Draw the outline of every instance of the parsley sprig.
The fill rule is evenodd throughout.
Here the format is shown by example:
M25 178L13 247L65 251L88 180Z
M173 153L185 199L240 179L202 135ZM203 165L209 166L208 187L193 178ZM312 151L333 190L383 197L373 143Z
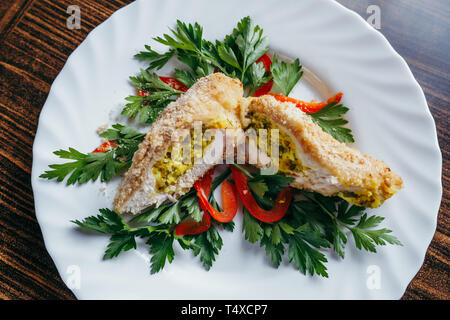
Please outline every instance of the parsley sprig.
M241 19L231 34L227 35L223 41L216 40L214 43L203 38L203 29L198 23L190 24L178 21L175 28L170 30L170 34L164 34L154 40L169 47L167 52L160 54L152 50L150 46L146 46L146 50L136 55L137 59L148 61L150 66L146 70L159 69L168 62L170 58L175 57L187 67L183 69L175 69L175 78L189 87L198 79L214 72L219 71L229 76L239 78L249 93L253 93L256 89L269 81L271 77L261 62L256 62L261 56L269 50L268 38L263 35L263 29L254 23L249 16Z
M283 95L288 96L291 91L301 78L303 74L301 62L297 59L292 63L290 64L283 61L279 61L275 55L271 66L271 72L275 83L280 90Z
M151 274L158 272L164 268L166 261L170 263L174 260L174 251L173 246L174 240L178 241L183 249L192 249L198 247L195 244L173 233L169 224L152 225L148 225L133 227L128 223L119 215L113 211L108 209L100 209L100 214L96 216L90 216L81 221L77 220L71 221L82 229L88 231L106 234L110 234L110 241L103 257L105 259L111 259L118 256L123 251L127 251L131 249L136 249L136 237L147 238L146 242L149 246L149 252L152 256L150 263L150 270Z
M141 70L141 75L134 77L130 77L131 82L132 82L137 90L143 90L148 94L145 96L141 96L131 95L124 99L130 102L122 109L122 114L126 115L131 119L136 119L141 123L151 124L155 121L161 112L170 102L175 101L175 98L184 92L172 88L161 80L157 74L149 72L145 70Z
M202 213L198 203L198 198L193 188L176 202L167 203L157 207L151 207L132 219L128 223L119 215L110 209L100 209L100 214L96 216L90 216L81 221L77 220L71 221L84 230L111 235L109 243L103 259L110 259L118 256L121 252L136 248L136 237L145 238L151 255L151 274L156 273L163 269L167 262L172 263L175 254L173 247L175 239L184 250L193 250L194 255L199 257L206 270L210 269L223 245L223 241L218 230L222 228L233 232L234 223L225 223L213 222L210 228L202 234L179 236L174 233L174 227L184 219L189 217L199 222L202 218ZM229 168L213 180L210 198L218 205L213 196L213 192L230 174ZM118 133L111 129L107 135L111 136Z
M120 173L122 169L127 168L131 165L132 158L140 143L145 135L130 127L119 124L115 124L109 129L101 134L100 136L109 140L115 140L115 147L108 151L101 153L82 153L73 148L68 148L68 150L58 150L53 153L62 159L75 160L67 163L49 165L50 170L45 171L39 178L54 179L59 182L63 181L67 177L66 185L83 184L89 181L95 181L100 177L101 182L107 182Z
M157 69L158 70L162 68L174 55L175 54L175 50L171 49L164 53L159 53L151 49L150 45L145 45L145 51L142 51L135 55L135 59L136 58L142 61L150 61L150 64L147 70Z
M341 116L347 113L349 109L343 105L335 101L328 104L317 112L309 114L314 122L316 122L324 131L329 133L332 136L339 141L346 143L353 143L354 139L350 129L343 126L349 122Z
M120 252L132 249L136 249L136 244L135 237L146 237L154 233L169 233L167 226L146 226L133 228L119 215L113 211L105 208L99 210L100 214L96 216L90 216L81 221L77 220L71 221L84 230L94 232L102 233L111 235L110 240L104 255L104 259L110 259L118 256Z
M187 87L191 86L200 78L218 70L231 77L240 79L250 96L272 78L277 88L283 95L288 96L303 75L302 66L298 58L291 63L279 60L275 54L269 74L265 69L262 62L256 61L269 50L269 42L261 27L255 24L250 17L244 17L238 23L231 34L227 35L223 41L217 40L213 43L203 38L203 29L198 23L187 24L178 20L175 28L168 34L153 39L169 47L168 51L160 54L152 50L150 46L145 46L146 50L137 54L136 58L150 62L147 70L138 77L131 77L132 81L137 89L153 90L152 81L147 81L147 87L142 86L148 78L148 71L162 68L173 56L186 65L187 69L175 69L175 77ZM137 118L138 122L152 123L160 113L180 92L173 92L170 91L147 97L131 96L127 98L129 102L122 112L132 118ZM342 117L349 109L334 102L315 113L309 114L318 125L325 131L341 142L354 142L351 130L343 126L348 122ZM155 90L160 91L160 87ZM157 78L155 73L153 77Z
M387 244L402 245L400 241L391 234L391 230L384 228L376 229L385 218L374 215L370 216L364 212L365 208L356 206L350 206L348 202L336 197L325 197L313 192L299 191L306 199L293 202L285 217L276 223L265 223L256 219L244 208L243 230L245 239L252 243L259 242L260 246L265 248L266 254L270 259L275 267L279 266L285 253L289 262L303 274L317 275L328 277L326 265L327 260L322 249L332 248L342 259L345 255L345 249L348 242L348 231L353 236L356 247L361 250L363 249L372 252L376 252L376 245L383 246ZM248 183L250 188L259 197L267 197L266 192L270 189L261 179L257 185Z

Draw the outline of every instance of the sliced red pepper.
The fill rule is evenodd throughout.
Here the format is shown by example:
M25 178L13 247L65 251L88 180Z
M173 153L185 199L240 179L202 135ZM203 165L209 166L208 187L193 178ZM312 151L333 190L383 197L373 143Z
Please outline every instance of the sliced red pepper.
M203 233L209 229L211 224L211 218L206 207L201 199L199 197L199 205L203 212L203 216L202 221L198 222L190 217L184 220L176 226L175 231L176 235L191 235ZM194 185L199 184L204 191L209 195L211 187L214 170L214 167L205 174L201 180L196 181Z
M188 89L185 85L176 79L171 77L169 77L159 76L159 77L161 80L172 88L177 90L180 91L186 92Z
M273 84L273 79L270 79L268 82L256 90L253 96L258 97L269 93L272 88ZM270 73L271 66L272 62L271 59L268 54L264 54L255 62L258 63L263 63L263 65L266 71Z
M188 89L185 85L176 79L171 77L158 76L161 80L172 88L179 91L186 92ZM137 89L136 91L136 95L139 96L143 97L151 95L151 93L145 90L141 89Z
M280 94L276 94L270 93L269 94L279 101L284 102L289 102L293 103L300 109L304 112L307 113L312 113L316 112L320 110L328 104L335 101L339 103L342 99L343 93L340 92L335 95L327 100L327 102L306 102L289 97Z
M223 210L223 214L219 217L212 216L218 221L221 222L229 222L233 220L236 215L238 207L238 198L237 194L236 189L232 183L228 181L223 181L221 189L221 194Z
M136 90L136 95L141 97L145 97L150 95L151 93L145 90L139 89Z
M112 148L116 148L118 146L115 144L115 140L109 140L103 143L98 147L94 150L91 152L96 153L102 153L111 150Z
M211 222L211 218L204 207L202 207L202 203L200 201L200 206L202 209L204 213L203 212L203 217L201 222L196 221L190 217L186 219L182 222L177 225L175 229L175 233L180 236L185 235L193 235L202 233L206 231L210 228Z
M265 210L260 207L253 196L247 184L247 177L238 168L231 166L233 178L236 186L237 192L245 207L253 217L261 221L269 223L278 221L284 217L290 205L293 194L292 188L287 187L280 192L276 198L275 204L271 210Z
M197 194L199 198L199 202L201 206L203 205L216 221L220 222L225 223L232 221L235 216L237 212L238 204L236 192L234 187L229 181L224 181L222 184L222 188L221 192L223 204L223 211L219 212L208 202L205 190L201 184L196 182L194 185L197 191Z
M225 181L222 184L222 191L223 211L219 212L208 202L208 198L211 187L211 184L207 190L202 180L201 182L197 181L194 185L194 187L197 191L197 195L199 200L200 207L204 208L213 216L214 220L224 223L229 222L236 216L238 204L236 193L236 191L232 183Z
M267 72L270 72L272 61L269 55L267 54L263 54L257 61L256 59L256 63L258 63L262 62L264 67Z
M212 168L206 172L202 178L196 182L200 183L202 189L204 190L206 197L209 197L210 191L211 189L214 172L214 168Z
M255 97L259 97L268 94L272 88L273 84L273 79L270 79L266 84L257 89L253 95Z

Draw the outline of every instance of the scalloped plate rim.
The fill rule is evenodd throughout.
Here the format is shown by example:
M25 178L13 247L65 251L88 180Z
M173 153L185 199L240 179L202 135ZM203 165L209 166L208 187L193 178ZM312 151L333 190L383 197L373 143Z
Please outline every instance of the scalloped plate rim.
M89 41L92 41L96 35L97 29L103 28L107 28L118 15L131 5L135 5L139 2L135 2L123 7L116 11L107 19L91 31L78 47L71 53L62 69L54 81L52 85L46 101L39 117L39 121L33 146L32 182L33 192L36 203L40 201L36 195L36 168L35 156L39 151L35 149L36 142L40 137L40 129L42 129L43 118L47 115L45 107L49 98L55 94L55 86L61 79L69 67L75 55L89 45ZM390 50L391 54L394 54L401 63L403 67L408 73L410 78L408 81L414 81L416 86L416 90L420 90L423 104L427 105L426 98L419 84L413 75L405 60L397 53L388 41L380 32L375 30L366 23L358 14L336 2L330 1L334 6L345 9L347 14L361 21L360 26L364 26L379 38L384 39L385 47ZM61 277L62 269L61 261L56 257L51 245L48 245L50 235L44 229L41 223L42 217L38 209L38 204L35 204L36 208L36 216L42 230L45 245L56 266ZM435 124L429 108L426 108L427 115L433 123L435 135L433 146L437 150L441 165L438 171L442 172L442 156L439 147L437 137ZM434 235L434 230L426 235L422 245L428 247ZM423 252L419 267L414 273L409 275L410 282L420 268L425 258L426 250ZM433 220L434 229L436 229L437 219L437 212L432 218ZM440 194L442 197L442 186L440 181L439 184ZM409 282L403 285L405 290ZM77 297L79 295L73 290L72 290Z

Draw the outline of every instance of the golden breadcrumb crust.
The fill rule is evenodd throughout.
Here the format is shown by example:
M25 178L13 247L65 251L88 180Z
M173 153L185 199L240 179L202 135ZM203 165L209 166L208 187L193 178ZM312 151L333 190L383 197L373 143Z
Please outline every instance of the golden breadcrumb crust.
M264 96L257 98L243 98L243 89L241 83L220 73L214 73L201 79L176 101L171 103L160 115L150 129L133 158L133 162L117 192L114 202L115 210L119 213L131 212L136 213L148 206L157 203L149 199L155 194L152 170L154 163L162 158L176 137L175 132L180 129L190 129L197 120L205 123L221 120L227 120L228 128L240 129L247 127L250 122L248 116L250 112L258 113L268 118L294 139L298 154L304 166L292 184L293 187L316 191L324 195L337 195L355 204L371 207L377 207L402 187L402 179L384 163L340 142L324 131L306 114L290 102L279 102L272 96ZM213 165L209 165L188 172L183 187L187 189Z
M249 98L247 104L241 104L241 122L248 123L246 115L251 111L264 115L281 127L286 129L296 140L304 154L308 155L310 162L327 171L332 176L336 177L343 186L352 192L374 198L363 204L372 207L377 207L402 187L402 179L383 162L361 152L338 141L329 134L322 130L320 126L313 122L312 118L296 107L293 103L277 101L273 96L268 95L257 98ZM336 194L335 190L328 195L338 195L354 203L351 198L343 194ZM293 187L310 189L308 185L304 185L294 182Z
M120 212L138 212L128 205L124 211L124 206L133 196L135 192L143 188L148 188L144 194L149 197L152 192L153 187L148 185L148 178L154 163L163 156L175 137L175 132L179 129L191 129L195 120L205 123L219 119L229 119L230 127L240 128L240 123L236 114L236 108L243 95L243 89L240 81L228 77L220 73L214 73L201 79L175 101L169 104L153 124L134 156L132 164L118 190L114 202L115 211Z

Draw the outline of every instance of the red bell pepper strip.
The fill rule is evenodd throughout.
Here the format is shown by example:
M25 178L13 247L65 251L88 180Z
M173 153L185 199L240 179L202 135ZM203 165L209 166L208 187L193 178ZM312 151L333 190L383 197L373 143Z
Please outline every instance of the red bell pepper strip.
M170 87L179 91L186 92L188 89L185 85L176 79L171 77L169 77L159 76L160 79L165 83L170 86Z
M273 84L273 79L270 79L268 82L256 90L253 96L258 97L269 93L272 88ZM270 57L266 54L264 54L255 62L257 63L262 62L264 67L266 71L270 73L271 66L272 62Z
M249 211L252 216L261 221L269 223L278 221L284 217L290 205L293 195L292 187L287 187L280 192L276 198L275 204L271 210L265 210L260 207L251 193L247 183L247 178L244 173L234 166L231 166L232 173L238 194L248 212Z
M327 100L327 102L306 102L289 97L279 94L268 93L271 95L277 100L283 102L289 102L293 103L300 109L304 112L307 113L312 113L316 112L320 110L328 104L334 101L338 102L338 103L342 100L343 93L340 92L335 95Z
M264 67L267 72L270 72L272 61L268 54L263 54L257 61L256 59L256 63L258 63L262 62Z
M236 192L234 186L229 181L224 181L222 184L222 188L221 192L223 204L223 211L221 212L217 211L207 200L206 191L199 183L194 184L195 189L196 187L198 198L199 196L199 202L201 206L203 205L216 221L224 223L231 222L237 213L238 203Z
M185 85L176 79L171 77L169 77L159 76L160 79L165 83L170 86L170 87L179 91L186 92L188 89ZM151 95L151 93L145 90L141 89L137 89L136 92L137 95L143 97Z
M229 222L233 220L236 215L238 207L238 197L236 191L236 189L232 183L228 181L225 181L222 183L221 194L223 205L223 214L219 217L213 216L217 221L222 222Z
M186 219L177 225L175 229L175 233L180 236L185 235L193 235L202 233L206 231L210 228L211 222L211 218L204 207L203 207L201 202L199 202L200 206L204 212L201 223L196 221L190 217Z
M117 146L114 142L116 141L114 140L109 140L103 143L98 147L94 150L93 149L92 153L102 153L111 150L112 148L116 148Z
M151 93L145 90L140 89L136 89L136 95L141 97L145 97L150 95Z
M268 82L256 90L254 94L252 95L255 97L259 97L268 94L272 88L273 84L273 79L270 79Z
M211 224L211 218L206 207L203 202L199 196L199 205L203 212L202 221L198 222L193 219L189 217L177 225L174 232L178 235L191 235L203 233L209 229ZM214 169L211 169L206 173L202 179L195 182L194 187L197 183L209 196L212 180Z

